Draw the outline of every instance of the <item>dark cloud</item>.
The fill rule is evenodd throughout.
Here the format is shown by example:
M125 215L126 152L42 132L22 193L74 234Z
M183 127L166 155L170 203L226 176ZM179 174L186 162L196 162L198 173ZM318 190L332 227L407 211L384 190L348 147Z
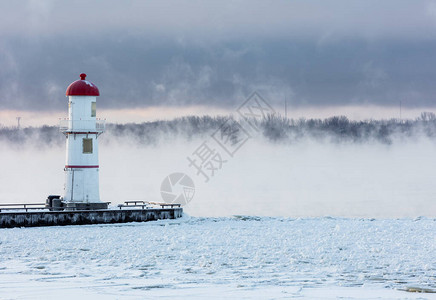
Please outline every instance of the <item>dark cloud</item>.
M65 108L64 92L69 83L77 79L81 72L87 72L89 77L101 90L101 107L107 108L197 104L232 107L255 89L273 101L281 102L286 97L295 104L324 106L344 104L364 104L397 105L400 100L407 106L435 106L436 42L436 5L430 1L334 1L327 5L325 1L286 1L282 2L240 1L224 4L220 2L172 1L147 2L137 1L96 1L76 2L74 6L62 1L30 1L25 5L2 2L0 8L0 109L55 110Z

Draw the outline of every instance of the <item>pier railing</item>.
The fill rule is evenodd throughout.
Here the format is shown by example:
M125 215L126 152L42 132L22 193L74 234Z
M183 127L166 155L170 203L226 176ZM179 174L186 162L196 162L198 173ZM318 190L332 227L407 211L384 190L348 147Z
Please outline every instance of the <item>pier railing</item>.
M74 120L66 118L64 119L59 119L59 130L64 133L69 132L96 132L100 133L104 132L106 120L105 119L87 120L79 120L81 119Z
M162 209L167 208L181 207L181 204L173 203L151 202L140 200L132 200L130 201L125 201L124 204L119 204L118 207L120 210L124 208L137 208L146 209L153 208L153 206L160 206ZM20 211L25 210L26 212L30 210L51 210L51 208L47 207L46 203L11 203L7 204L0 204L0 212L5 211L11 211L15 210ZM73 208L68 208L68 210L76 210ZM111 202L106 202L109 204Z
M46 208L45 203L11 203L9 204L0 204L0 212L6 210L25 210L26 212L29 210L39 210L44 209Z
M128 201L125 201L124 204L118 204L119 209L126 208L135 208L133 207L145 209L148 208L152 208L152 205L159 206L161 206L161 208L170 207L170 208L177 207L181 207L181 204L173 203L172 203L150 202L141 200L132 200Z

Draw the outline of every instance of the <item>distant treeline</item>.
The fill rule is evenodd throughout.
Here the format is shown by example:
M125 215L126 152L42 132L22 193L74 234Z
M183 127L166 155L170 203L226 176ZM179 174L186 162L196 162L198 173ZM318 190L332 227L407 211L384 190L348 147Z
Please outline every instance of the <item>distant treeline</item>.
M347 142L357 143L374 142L389 144L396 140L403 140L421 137L432 138L436 137L436 114L424 111L416 120L400 120L396 119L384 120L351 121L343 116L337 116L325 119L290 119L279 116L268 116L258 123L257 135L273 142L282 143L295 143L307 139L340 143ZM105 133L101 142L106 143L116 140L140 144L155 144L161 141L175 138L189 140L195 138L202 138L212 134L221 128L222 124L232 124L232 134L235 139L238 135L238 123L243 128L249 127L248 123L240 119L236 119L231 116L224 117L198 116L189 116L166 121L160 121L124 124L107 124ZM43 126L41 127L30 127L21 129L8 127L0 128L0 142L5 142L17 145L22 145L29 143L41 147L59 146L65 142L65 138L56 126Z

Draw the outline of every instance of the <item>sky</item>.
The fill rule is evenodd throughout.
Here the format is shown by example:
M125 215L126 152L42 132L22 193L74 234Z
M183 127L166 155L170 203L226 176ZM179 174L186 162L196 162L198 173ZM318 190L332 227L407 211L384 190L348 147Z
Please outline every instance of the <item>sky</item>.
M98 100L99 110L116 121L138 121L155 118L168 118L182 114L224 113L234 111L252 92L257 91L279 111L287 100L291 116L323 117L333 114L343 114L357 118L398 117L400 102L405 116L436 108L436 1L418 0L355 1L351 0L252 1L126 1L53 1L49 0L21 1L0 0L0 124L6 124L20 115L30 124L52 120L66 112L65 89L83 72L88 74L87 78L99 87L101 95Z

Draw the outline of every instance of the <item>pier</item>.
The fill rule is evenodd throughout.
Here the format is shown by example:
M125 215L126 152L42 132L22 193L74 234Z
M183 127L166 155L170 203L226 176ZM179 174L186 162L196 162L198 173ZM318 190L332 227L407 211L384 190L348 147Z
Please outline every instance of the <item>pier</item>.
M143 222L167 219L173 219L180 218L183 213L183 209L177 204L156 203L159 207L150 207L147 202L142 202L141 204L133 205L127 202L124 204L112 209L86 210L70 210L54 211L49 208L40 207L39 204L6 204L0 205L0 228L27 227L50 226L76 225L99 224L125 223L132 222Z

